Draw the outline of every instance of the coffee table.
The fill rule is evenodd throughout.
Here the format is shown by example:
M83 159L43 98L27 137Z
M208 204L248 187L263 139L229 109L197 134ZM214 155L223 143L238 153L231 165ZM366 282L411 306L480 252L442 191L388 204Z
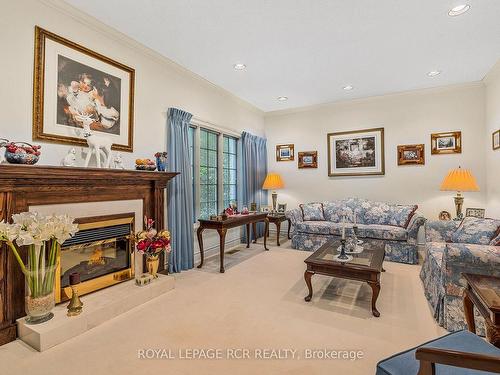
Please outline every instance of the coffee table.
M376 303L380 292L380 275L383 270L383 263L385 256L385 245L383 241L371 240L367 241L362 245L364 249L362 253L352 255L354 259L345 263L334 260L333 258L337 253L337 249L340 245L340 240L333 240L328 242L317 250L304 261L308 265L303 277L310 293L304 298L306 302L310 302L313 294L311 278L314 274L319 274L334 277L367 282L370 286L372 290L372 298L371 302L372 308L372 314L379 318L380 314L376 307Z

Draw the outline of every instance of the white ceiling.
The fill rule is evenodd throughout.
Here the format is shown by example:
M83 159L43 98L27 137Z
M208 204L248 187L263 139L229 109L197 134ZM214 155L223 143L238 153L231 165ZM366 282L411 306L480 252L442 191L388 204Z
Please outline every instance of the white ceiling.
M65 0L68 2L212 82L265 111L269 111L417 89L481 80L500 57L500 0L225 0ZM457 17L447 15L449 8L464 2L471 5L471 11ZM247 65L246 71L234 71L233 64L242 62ZM442 70L442 74L432 78L425 74L431 70ZM288 96L287 102L277 102L277 96ZM346 85L354 85L354 90L348 92L342 89Z

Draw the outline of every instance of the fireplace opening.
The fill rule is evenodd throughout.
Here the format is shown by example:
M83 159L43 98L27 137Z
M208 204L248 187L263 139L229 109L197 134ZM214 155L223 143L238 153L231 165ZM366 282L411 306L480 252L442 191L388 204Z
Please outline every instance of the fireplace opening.
M94 218L85 218L76 220L79 226L79 232L72 238L68 240L61 246L57 281L60 285L56 285L56 302L62 302L68 300L71 296L71 290L69 286L69 275L76 272L80 274L79 294L82 295L131 279L134 275L133 242L134 214L102 216Z

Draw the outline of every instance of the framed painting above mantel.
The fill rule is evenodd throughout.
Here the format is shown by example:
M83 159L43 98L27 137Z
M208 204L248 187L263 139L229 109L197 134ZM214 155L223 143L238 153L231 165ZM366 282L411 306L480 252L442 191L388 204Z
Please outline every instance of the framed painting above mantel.
M328 175L331 177L346 176L358 176L381 175L385 175L384 128L374 128L370 129L329 133L327 136L328 158Z
M113 143L112 149L133 153L134 95L135 73L134 69L62 37L36 26L35 31L35 53L33 99L33 139L37 140L75 145L86 146L87 142L83 136L83 121L90 123L90 129L95 133L104 135L112 139Z

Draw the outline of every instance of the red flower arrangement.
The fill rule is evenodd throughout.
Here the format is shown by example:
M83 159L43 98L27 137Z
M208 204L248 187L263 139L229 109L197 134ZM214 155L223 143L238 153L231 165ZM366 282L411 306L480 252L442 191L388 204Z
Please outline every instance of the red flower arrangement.
M171 250L170 239L170 232L166 230L162 230L159 232L153 228L154 222L152 219L145 217L144 219L146 230L139 232L136 236L136 248L139 253L144 254L148 257L153 257L158 255L165 250L168 254Z

